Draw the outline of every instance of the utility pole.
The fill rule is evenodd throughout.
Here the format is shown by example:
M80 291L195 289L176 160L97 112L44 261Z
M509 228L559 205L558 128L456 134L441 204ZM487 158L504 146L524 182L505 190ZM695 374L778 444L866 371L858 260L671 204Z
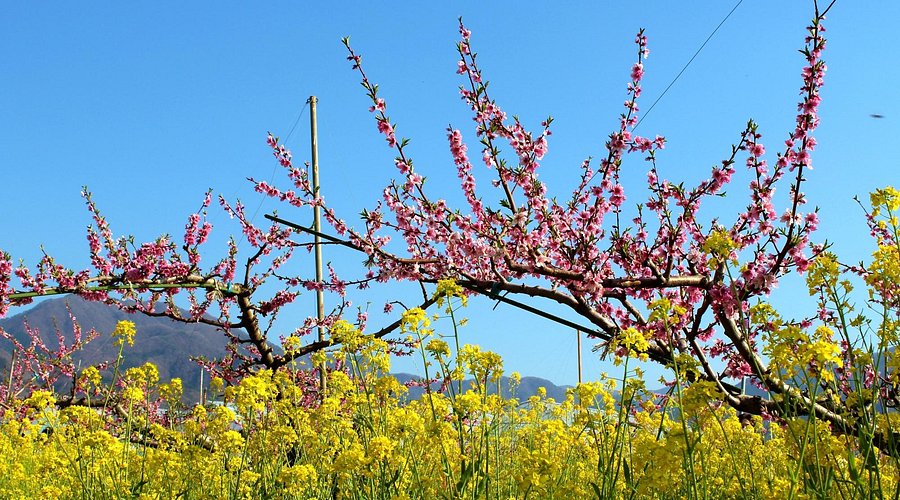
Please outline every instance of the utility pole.
M312 187L315 197L319 198L318 150L317 137L317 112L316 108L317 100L316 96L310 96L309 100L310 108L311 140L312 182ZM321 208L315 204L313 228L316 232L314 237L316 276L317 283L323 283L322 247L319 233L321 233ZM320 342L325 340L324 330L321 323L324 319L324 293L320 286L316 293L317 315L319 323L317 327L318 338ZM320 373L320 391L324 398L326 390L326 367L324 363L319 367Z

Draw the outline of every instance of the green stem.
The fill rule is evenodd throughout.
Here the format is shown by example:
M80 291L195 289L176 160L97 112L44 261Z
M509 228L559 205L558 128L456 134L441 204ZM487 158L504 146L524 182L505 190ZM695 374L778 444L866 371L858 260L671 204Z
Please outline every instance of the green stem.
M218 290L224 294L237 295L237 285L224 285L217 281L210 280L205 282L157 283L126 283L115 285L107 285L89 286L78 288L51 288L43 291L15 292L6 296L11 303L31 298L89 292L103 292L127 290L161 290L168 289L201 288L212 290Z

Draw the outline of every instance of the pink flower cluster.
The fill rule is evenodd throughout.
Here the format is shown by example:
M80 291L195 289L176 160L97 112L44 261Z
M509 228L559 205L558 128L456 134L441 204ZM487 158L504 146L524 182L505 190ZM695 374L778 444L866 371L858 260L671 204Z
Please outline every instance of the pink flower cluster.
M213 225L206 219L212 193L207 193L199 211L188 217L181 246L167 236L139 244L127 237L116 238L86 191L84 195L94 223L87 233L92 268L78 271L65 268L46 255L34 269L12 265L10 257L0 251L0 317L14 304L45 293L77 293L95 300L109 300L114 293L121 308L155 314L162 302L165 314L181 321L201 321L221 327L231 342L229 355L220 361L201 360L204 367L232 382L256 364L279 368L299 354L275 355L264 336L274 317L304 291L327 291L340 298L340 305L323 319L310 318L290 336L303 336L334 323L350 303L345 296L348 287L392 280L431 282L450 277L474 292L524 294L564 305L596 327L594 334L609 341L631 326L650 333L649 355L666 364L680 353L690 353L706 371L699 376L719 383L722 376L710 370L709 358L719 358L725 366L724 377L752 377L760 384L765 376L756 352L758 342L772 327L744 322L750 302L769 294L782 276L793 271L804 272L822 248L809 243L819 223L815 210L804 212L803 174L811 168L825 66L820 57L825 46L820 17L809 28L796 122L773 166L766 161L767 150L755 123L749 121L730 153L694 186L664 179L656 165L667 143L660 135L640 136L636 131L648 47L643 30L635 36L636 60L631 66L624 104L616 127L597 145L599 160L587 159L580 164L580 179L568 199L558 199L540 177L541 163L548 160L552 117L533 129L514 115L511 119L492 97L471 45L471 32L460 22L456 72L464 82L459 95L475 121L470 140L477 141L485 171L474 171L464 131L451 126L446 129L449 151L467 207L458 211L445 200L430 197L424 174L417 170L386 111L387 105L363 70L360 58L344 39L350 61L365 88L376 127L394 153L398 177L385 187L376 207L362 212L363 230L348 226L310 185L307 169L294 167L291 151L270 132L265 140L293 186L287 190L250 178L257 192L295 207L321 207L326 222L351 245L367 254L368 273L357 281L343 281L329 265L327 280L290 273L287 264L298 247L312 250L314 243L293 241L294 232L277 224L258 226L243 204L219 198L219 205L241 227L242 241L229 240L226 257L201 269L201 248L209 239ZM709 219L700 210L725 192L725 188L740 175L749 175L749 201L733 220ZM634 156L646 167L646 198L627 190L620 173ZM190 309L186 314L174 306L173 295L185 290ZM786 206L778 207L773 195L786 182ZM476 190L483 175L493 188L491 197ZM254 298L272 282L278 284L266 300ZM52 377L50 365L31 365L43 377ZM240 245L250 246L249 257L238 263ZM363 327L369 318L361 309L355 321ZM631 198L643 201L634 212L626 204ZM247 330L251 340L238 338L237 327ZM22 345L23 360L37 359ZM402 352L410 346L394 342L395 349ZM51 367L68 376L71 368ZM296 374L307 378L312 388L313 374ZM31 353L43 349L36 340ZM735 169L741 160L747 169Z
M769 294L781 276L793 270L802 272L809 266L809 237L819 224L815 212L803 213L802 170L810 168L810 154L816 144L812 134L818 123L819 91L826 66L819 60L825 43L819 21L810 27L797 125L772 171L766 162L766 149L754 123L750 121L730 155L712 170L709 178L691 187L661 179L656 166L657 154L666 147L665 137L635 135L648 47L643 30L636 35L637 60L631 67L626 98L618 129L610 134L597 168L589 158L581 166L581 179L569 200L558 203L538 176L541 162L547 155L551 119L545 120L539 133L531 133L519 119L510 120L490 94L471 44L471 33L460 21L456 71L465 81L459 93L472 114L484 164L489 167L501 201L499 208L488 207L476 190L477 183L462 130L447 128L450 153L468 208L464 211L451 209L444 200L430 198L385 113L385 106L348 43L351 61L369 95L378 130L397 153L396 165L403 179L386 186L378 208L363 212L366 231L349 230L350 240L367 252L382 279L436 280L449 275L468 284L542 297L568 305L610 335L631 325L656 331L653 347L661 356L674 351L667 330L674 326L646 320L636 304L664 298L685 312L674 328L681 331L681 342L700 341L696 356L723 357L729 376L748 375L750 364L745 354L735 349L738 338L718 338L719 327L746 309L749 299ZM700 211L704 201L720 196L737 173L735 166L741 153L746 155L751 201L732 223L703 224ZM647 180L649 196L636 217L623 218L628 195L619 173L629 154L639 154L648 165ZM780 216L772 197L785 172L797 172L788 189L788 205ZM731 245L726 255L712 258L712 227L721 245ZM728 279L724 270L740 260L733 279ZM744 341L754 346L757 333L747 332ZM400 237L403 243L390 243L391 235Z
M25 332L29 341L28 346L22 343L14 336L0 327L0 339L4 339L13 345L12 365L4 383L0 384L0 401L6 403L27 398L31 391L51 387L59 382L68 381L72 386L72 397L86 390L77 378L76 367L72 354L84 348L90 342L99 336L98 332L92 329L87 334L83 334L82 330L71 310L67 307L72 340L69 344L58 325L52 342L47 336L25 322ZM102 364L97 368L104 369L106 365Z

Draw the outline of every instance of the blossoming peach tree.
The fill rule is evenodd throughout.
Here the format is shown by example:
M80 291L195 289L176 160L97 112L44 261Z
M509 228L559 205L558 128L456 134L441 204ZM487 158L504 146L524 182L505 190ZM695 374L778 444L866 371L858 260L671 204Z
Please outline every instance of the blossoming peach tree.
M461 130L447 128L448 145L466 203L457 210L433 195L387 115L387 105L363 69L362 60L345 39L350 61L368 95L377 129L396 153L397 179L386 187L377 206L363 211L361 228L346 223L311 186L306 169L295 166L290 152L271 134L267 140L293 187L285 189L252 179L257 191L294 207L319 207L343 243L367 254L369 269L363 278L347 282L330 269L328 280L319 282L291 272L287 264L297 250L311 246L294 240L295 231L277 223L261 228L249 219L242 204L219 199L220 207L238 222L250 255L239 254L237 237L230 240L225 257L210 264L200 256L213 226L205 219L213 199L210 192L188 221L180 242L167 235L141 245L126 237L116 237L87 192L83 193L94 222L87 232L92 267L82 270L68 269L46 254L34 268L14 264L10 255L0 252L0 317L40 296L69 293L141 313L218 326L232 342L226 359L201 361L214 374L232 382L259 367L278 369L341 340L300 341L318 326L330 327L345 313L342 305L321 320L310 318L283 339L284 352L275 350L267 337L278 314L305 290L323 290L343 297L348 287L365 287L374 282L410 281L428 284L451 278L473 296L526 295L565 306L594 326L604 352L618 358L636 356L672 367L689 383L709 383L719 401L745 413L764 416L813 415L843 433L858 433L878 395L887 403L897 403L896 378L886 362L860 355L851 332L865 320L836 314L846 302L838 263L825 246L810 242L819 220L801 190L812 161L825 67L824 9L817 8L801 53L805 59L795 126L772 159L754 121L749 121L724 159L699 183L690 187L661 178L656 167L666 139L635 134L648 39L641 30L635 38L636 54L618 127L607 138L602 158L584 160L576 188L565 202L552 197L538 175L551 133L551 117L536 131L528 131L517 118L510 119L491 96L471 44L471 32L460 22L458 73L462 77L461 98L474 117L479 156L473 163ZM17 355L0 401L70 376L75 381L71 394L59 404L83 403L69 353L83 342L50 350L33 331L31 347L16 342ZM861 274L877 293L872 300L897 314L896 280L882 279L897 251L896 235L878 214L893 214L899 198L884 190L868 220L889 264L871 270L861 265L844 269ZM811 291L819 300L819 317L796 320L782 318L765 300L781 278L792 272L807 274ZM719 217L704 225L703 202L723 193L740 167L747 170L750 192L745 208L731 219ZM648 172L643 198L633 218L626 214L626 188L620 181L621 168L631 156L643 160ZM476 168L487 169L500 202L487 204L483 190L476 189ZM748 395L734 384L746 378L769 395ZM880 447L896 441L895 431L873 437ZM382 338L400 327L399 320L369 335ZM783 206L774 197L777 187L785 185L789 195ZM313 376L297 371L311 393L316 389ZM813 377L810 385L798 383L798 368ZM176 305L178 294L186 296L187 312ZM423 293L423 310L436 300ZM355 319L365 329L365 314Z

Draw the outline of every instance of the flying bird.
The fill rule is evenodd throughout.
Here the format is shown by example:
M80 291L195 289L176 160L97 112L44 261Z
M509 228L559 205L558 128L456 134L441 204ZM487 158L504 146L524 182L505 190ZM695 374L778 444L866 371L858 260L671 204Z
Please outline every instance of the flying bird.
M878 114L872 113L874 114L870 114L870 117L875 119L879 119L884 118L884 115L880 114Z

